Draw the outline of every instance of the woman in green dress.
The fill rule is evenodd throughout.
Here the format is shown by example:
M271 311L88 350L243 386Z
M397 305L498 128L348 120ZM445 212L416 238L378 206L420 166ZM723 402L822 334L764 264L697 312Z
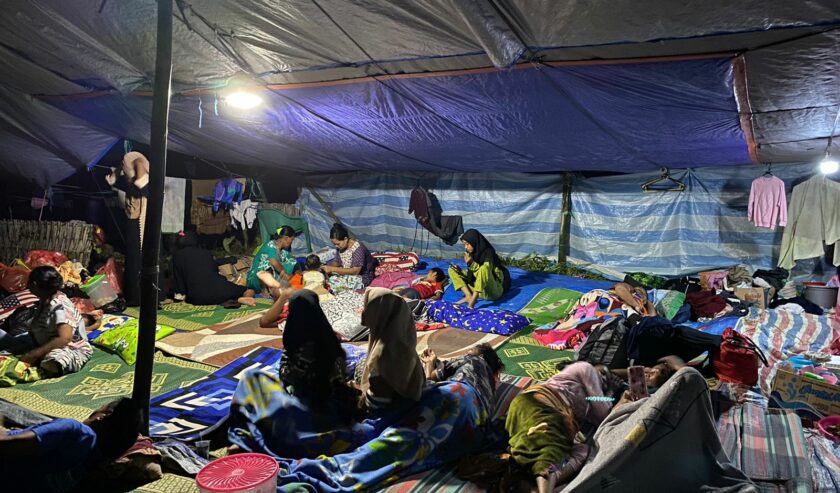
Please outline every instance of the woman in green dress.
M457 304L467 303L469 308L473 308L479 297L489 300L498 300L510 287L510 275L492 245L481 233L474 229L469 229L462 235L461 240L465 248L464 259L468 267L466 271L455 265L449 267L449 276L455 289L461 291L464 296Z
M297 261L291 253L291 246L295 236L294 230L289 226L282 226L259 250L255 256L247 277L247 288L259 293L273 292L278 289L289 287L289 279L296 269Z

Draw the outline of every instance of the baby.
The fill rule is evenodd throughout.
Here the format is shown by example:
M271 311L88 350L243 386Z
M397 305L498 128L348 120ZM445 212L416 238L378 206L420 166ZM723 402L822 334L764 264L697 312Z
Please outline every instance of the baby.
M329 292L327 288L326 276L321 269L321 262L319 257L314 254L310 254L305 261L305 269L302 275L302 279L303 289L308 289L323 297L329 295Z
M443 283L446 277L443 271L439 268L432 268L425 276L413 281L410 287L402 289L396 289L393 291L407 300L411 300L440 299L443 295Z

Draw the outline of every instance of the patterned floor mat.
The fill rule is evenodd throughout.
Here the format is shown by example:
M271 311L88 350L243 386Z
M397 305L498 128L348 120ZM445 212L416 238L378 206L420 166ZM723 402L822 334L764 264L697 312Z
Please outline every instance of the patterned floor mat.
M8 388L0 388L0 398L49 416L82 420L88 417L92 411L118 397L131 394L134 380L134 367L125 363L117 355L108 353L98 348L94 348L93 356L80 372L61 377L23 384ZM152 397L186 386L208 374L216 368L203 364L165 355L156 350L154 370L152 381Z
M258 347L269 347L282 350L282 333L276 328L264 328L260 327L258 314L244 316L238 320L209 326L196 331L176 333L158 341L156 347L170 354L218 367L224 366Z
M261 312L271 307L273 301L265 299L257 299L257 307L242 306L237 309L227 309L217 305L193 305L186 303L173 303L163 306L158 312L157 323L168 325L184 331L193 331L202 329L210 325L233 321L245 316ZM125 310L125 314L134 317L139 317L139 308L132 307Z
M556 373L555 367L557 363L573 359L573 351L558 351L547 348L534 339L531 334L535 328L543 324L563 318L573 306L583 293L561 288L545 288L538 293L519 313L526 316L532 320L532 324L500 346L497 351L505 365L504 373L517 376L528 377L539 380L544 380Z

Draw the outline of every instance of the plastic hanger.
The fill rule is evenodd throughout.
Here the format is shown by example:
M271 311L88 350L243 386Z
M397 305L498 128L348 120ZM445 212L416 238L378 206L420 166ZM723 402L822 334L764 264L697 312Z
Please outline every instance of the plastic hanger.
M770 177L774 176L771 170L771 164L768 163L766 166L766 170L762 176L766 177Z
M669 191L680 192L685 190L685 184L671 177L670 176L668 168L660 168L660 177L647 181L641 185L643 192L658 192ZM664 188L654 187L652 186L658 183L663 183L670 186L670 188Z

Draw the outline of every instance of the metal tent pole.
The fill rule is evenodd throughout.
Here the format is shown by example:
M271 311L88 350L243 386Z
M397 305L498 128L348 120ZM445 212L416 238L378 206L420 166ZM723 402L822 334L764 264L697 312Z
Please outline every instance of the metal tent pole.
M155 76L154 80L150 143L150 151L149 194L142 252L142 258L140 312L137 354L133 392L133 397L143 411L144 431L148 435L149 417L149 405L154 359L155 327L157 319L159 258L163 200L166 163L170 95L172 68L172 48L173 0L157 0L157 36Z

